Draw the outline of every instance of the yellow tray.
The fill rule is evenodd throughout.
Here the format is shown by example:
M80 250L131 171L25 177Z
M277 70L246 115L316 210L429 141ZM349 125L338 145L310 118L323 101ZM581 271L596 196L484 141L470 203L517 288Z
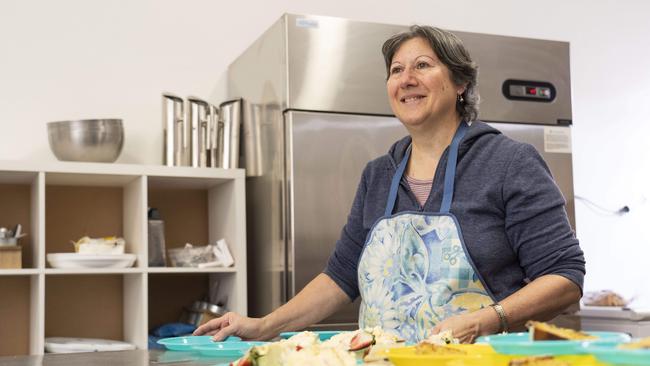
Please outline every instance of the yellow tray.
M514 359L531 356L522 356L497 354L489 345L477 344L472 345L451 345L449 346L467 351L467 355L456 355L416 354L414 346L399 348L394 348L387 351L388 359L396 366L421 366L425 365L438 366L508 366L509 362ZM608 364L598 362L594 356L590 355L564 355L555 357L565 362L572 366L604 366Z
M440 366L445 366L454 361L460 361L465 362L457 366L466 365L470 366L479 365L485 365L485 362L490 362L491 358L497 355L490 345L480 344L466 345L462 344L460 345L449 345L446 347L454 348L465 351L467 353L462 355L454 354L447 355L435 354L416 354L416 346L412 346L397 348L392 348L386 351L389 360L396 366L419 366L423 365Z

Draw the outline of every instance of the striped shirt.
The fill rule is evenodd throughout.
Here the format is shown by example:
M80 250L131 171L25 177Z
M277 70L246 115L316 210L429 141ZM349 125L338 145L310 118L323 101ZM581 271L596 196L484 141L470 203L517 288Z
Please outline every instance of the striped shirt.
M420 205L420 206L424 206L425 203L428 198L432 187L433 179L427 180L423 180L417 179L407 176L406 175L406 179L412 192L413 192L416 198Z

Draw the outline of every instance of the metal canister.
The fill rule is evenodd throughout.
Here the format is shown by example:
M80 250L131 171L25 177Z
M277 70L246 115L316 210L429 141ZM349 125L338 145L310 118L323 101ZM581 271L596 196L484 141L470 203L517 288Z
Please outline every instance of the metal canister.
M223 144L223 123L220 118L220 112L218 107L210 104L209 109L209 144L208 148L209 152L209 162L208 166L216 168L217 167L221 167L221 147Z
M188 97L187 119L189 122L191 139L190 140L190 157L191 167L207 167L208 157L208 143L209 145L208 130L209 104L203 100L192 97Z
M221 120L223 123L223 143L220 148L222 154L221 159L221 167L226 169L231 168L238 168L239 164L239 148L240 130L242 114L242 99L237 99L225 102L220 105L221 116Z
M172 94L163 94L163 129L164 133L163 142L163 164L167 166L178 166L187 165L186 150L185 133L184 104L182 99Z

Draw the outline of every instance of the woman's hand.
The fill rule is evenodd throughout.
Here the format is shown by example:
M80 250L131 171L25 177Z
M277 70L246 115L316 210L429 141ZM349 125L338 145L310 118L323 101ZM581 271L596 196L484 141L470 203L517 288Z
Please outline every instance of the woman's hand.
M498 332L500 324L498 316L494 310L488 307L471 313L466 313L450 317L439 323L432 329L431 334L437 334L446 330L451 330L453 338L458 338L461 343L473 343L478 336L490 334Z
M211 335L215 341L220 341L231 335L238 336L245 340L262 340L268 338L264 333L264 320L259 318L253 318L245 317L233 312L229 312L219 318L213 319L199 327L194 331L193 335Z

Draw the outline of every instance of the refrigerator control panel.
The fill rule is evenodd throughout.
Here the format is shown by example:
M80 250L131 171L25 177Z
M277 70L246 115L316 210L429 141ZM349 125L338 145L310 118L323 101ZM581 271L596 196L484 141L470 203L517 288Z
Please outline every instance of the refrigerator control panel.
M502 88L503 93L506 98L512 100L530 101L541 102L550 102L554 100L556 96L556 89L551 83L539 81L531 81L507 79L509 80L504 81Z

